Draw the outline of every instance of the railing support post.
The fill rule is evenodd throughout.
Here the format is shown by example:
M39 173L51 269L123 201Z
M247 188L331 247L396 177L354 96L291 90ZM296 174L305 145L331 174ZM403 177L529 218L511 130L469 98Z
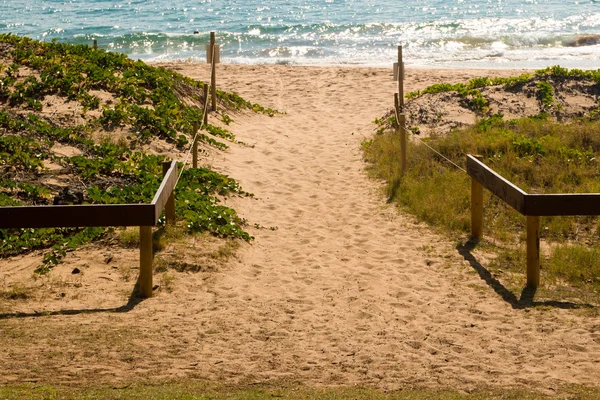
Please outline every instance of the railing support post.
M203 89L203 93L204 101L207 102L208 102L208 85L204 85ZM205 104L205 108L204 108L206 111L203 116L204 125L206 126L208 123L208 108Z
M471 177L471 239L478 241L483 237L483 196L484 188L478 181Z
M527 286L531 288L537 288L540 280L540 216L527 216Z
M165 205L165 211L166 223L170 225L174 225L176 221L175 204L175 200L174 189L167 201ZM163 177L166 175L170 168L172 162L164 162L162 166L163 170ZM175 165L175 173L177 176L177 168Z
M214 113L216 110L216 69L215 38L215 32L210 32L210 48L211 54L212 60L211 58L212 63L211 68L211 88L212 106L211 108Z
M400 112L404 112L404 68L403 57L402 46L398 46L398 84L399 102L399 106Z
M400 173L402 177L406 171L407 143L406 120L405 114L401 112L401 103L399 94L395 92L394 97L395 108L396 126L396 133L398 134L400 141Z
M401 173L402 177L406 172L407 158L407 141L406 122L406 118L404 113L399 113L399 119L398 123L399 127L400 141L401 146L400 151L401 163L400 168L401 166Z
M152 261L153 263L152 244L152 226L140 226L140 264L139 287L141 297L148 298L152 296L153 280Z
M194 140L192 146L192 165L194 169L198 168L198 142L197 138L198 128L198 122L194 120L193 125L193 134Z

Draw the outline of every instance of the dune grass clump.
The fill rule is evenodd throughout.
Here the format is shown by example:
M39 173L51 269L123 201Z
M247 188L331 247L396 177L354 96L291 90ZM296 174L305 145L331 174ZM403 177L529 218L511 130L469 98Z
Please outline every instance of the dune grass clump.
M589 286L594 287L596 291L600 288L600 247L596 246L588 246L580 244L576 244L568 246L560 246L555 248L547 262L547 269L549 273L567 281L577 286Z
M554 66L516 76L504 78L476 77L465 83L445 83L435 84L418 91L409 92L406 96L407 100L414 100L429 94L430 103L421 99L409 113L409 121L416 124L442 120L443 114L438 111L437 116L424 114L424 110L433 107L440 98L457 98L459 106L472 112L479 117L489 117L498 112L514 114L521 112L523 117L530 115L540 119L568 120L578 117L597 119L600 112L600 104L597 99L600 94L600 70L585 71L577 69L570 69ZM391 121L385 118L376 120L380 131L393 127ZM573 95L587 99L584 103L569 107L568 98ZM537 101L537 107L532 107L525 99L534 97ZM418 131L419 126L410 128ZM523 110L528 110L529 114L525 114ZM435 96L442 93L445 96ZM394 114L390 111L387 115Z
M313 387L285 382L276 382L265 384L241 384L235 385L186 379L180 381L137 382L118 388L113 385L91 384L84 387L53 384L7 384L0 388L0 396L9 400L34 399L58 399L69 400L85 398L91 400L117 399L144 400L167 400L174 399L197 400L266 400L277 398L288 400L430 400L555 400L569 398L585 400L598 399L599 389L572 385L559 388L558 394L546 395L538 393L533 388L528 390L483 388L467 392L446 388L403 388L396 390L382 390L357 386Z
M528 193L600 193L600 121L573 121L568 124L533 118L505 121L500 114L488 118L480 119L475 126L453 131L449 135L426 139L428 144L460 166L465 166L467 153L481 155L484 163ZM370 163L370 172L375 177L387 181L387 194L390 200L396 202L420 219L457 237L466 237L470 229L470 177L415 140L408 143L407 173L400 177L399 141L394 133L387 132L364 144L365 156ZM542 263L544 279L583 287L592 292L600 291L600 270L597 266L600 259L600 219L595 216L541 217L541 239L548 244L547 258ZM484 234L488 243L512 253L516 252L525 235L526 219L486 190L484 196ZM521 259L506 257L496 266L504 269L508 268L521 276L524 266Z
M485 87L502 85L507 90L517 90L534 79L539 79L548 80L559 83L569 79L580 80L589 80L600 85L600 70L591 70L569 69L558 66L553 66L535 71L533 74L525 73L518 76L508 77L494 77L496 78L483 77L473 78L469 82L452 84L445 83L432 85L422 90L406 93L406 99L410 100L429 93L431 94L449 92L457 92L465 97L469 95L477 95L477 90Z

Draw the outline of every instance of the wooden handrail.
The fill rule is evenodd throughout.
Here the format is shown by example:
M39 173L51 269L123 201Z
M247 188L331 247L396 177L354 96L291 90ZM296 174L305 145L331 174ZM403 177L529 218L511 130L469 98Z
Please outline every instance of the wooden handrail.
M596 193L589 193L585 194L526 194L524 215L547 216L570 216L593 215L600 215L600 194Z
M564 216L587 215L600 215L600 194L596 193L586 194L528 194L518 187L488 167L474 156L467 155L467 172L472 179L471 190L472 213L471 228L471 235L473 239L478 240L483 236L483 193L480 188L484 187L490 191L521 214L527 217L527 285L534 288L539 285L540 263L539 237L540 225L540 216Z
M152 265L152 232L151 227L156 225L162 212L166 207L167 223L175 223L175 206L174 191L178 177L176 160L171 162L163 164L163 179L151 203L134 204L84 205L68 205L0 207L0 228L35 228L58 227L125 226L140 226L140 268L139 289L142 297L151 297L153 288Z
M524 215L525 207L525 197L527 194L522 190L498 174L472 155L467 155L467 173L480 184L516 210Z
M0 207L0 229L13 228L79 227L108 226L155 226L168 198L173 192L177 178L177 164L174 160L170 165L169 172L165 176L151 203L131 204L99 204L65 205L24 206L10 207Z
M167 203L172 194L177 183L177 161L172 161L168 169L164 174L164 176L160 186L155 195L151 203L155 208L155 225L158 220L162 211Z
M467 155L467 173L480 184L523 215L528 216L565 216L588 215L600 215L600 193L568 194L529 194L524 191L491 169L472 155Z
M0 229L13 228L37 228L60 227L122 226L155 225L155 206L150 204L125 204L87 205L59 205L37 206L5 207L0 207Z

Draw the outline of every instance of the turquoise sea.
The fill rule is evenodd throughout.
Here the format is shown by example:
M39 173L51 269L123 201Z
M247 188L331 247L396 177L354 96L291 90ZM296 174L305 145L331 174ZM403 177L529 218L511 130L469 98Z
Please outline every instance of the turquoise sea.
M408 65L470 67L539 67L558 64L565 67L600 68L600 0L333 0L260 1L254 0L128 0L0 0L0 32L24 35L37 39L89 44L96 38L100 47L146 60L204 60L210 30L217 32L217 42L222 45L221 60L227 63L278 63L303 65L350 64L388 66L395 60L398 44L403 46L405 60Z

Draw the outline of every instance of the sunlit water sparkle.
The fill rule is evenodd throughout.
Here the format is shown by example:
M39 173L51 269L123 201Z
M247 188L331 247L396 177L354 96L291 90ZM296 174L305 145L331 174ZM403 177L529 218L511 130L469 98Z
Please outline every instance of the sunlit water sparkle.
M37 39L89 44L96 38L101 48L121 52L145 60L203 60L210 31L217 31L217 40L222 46L222 63L278 63L303 65L348 64L387 66L395 59L397 46L402 44L406 63L414 65L468 67L539 67L558 64L566 67L600 68L600 0L408 0L401 2L389 0L318 0L279 1L233 0L229 1L149 0L124 1L108 0L0 0L0 32L24 35Z

